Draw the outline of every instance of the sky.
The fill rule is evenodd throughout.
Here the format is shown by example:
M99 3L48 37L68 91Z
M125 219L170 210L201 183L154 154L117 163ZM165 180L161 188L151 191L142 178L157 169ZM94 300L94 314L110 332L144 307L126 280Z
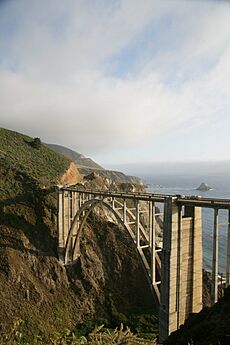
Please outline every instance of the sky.
M143 164L155 162L200 161L230 160L230 1L164 0L0 0L0 126L38 137L44 142L63 145L92 158L106 167L127 164Z

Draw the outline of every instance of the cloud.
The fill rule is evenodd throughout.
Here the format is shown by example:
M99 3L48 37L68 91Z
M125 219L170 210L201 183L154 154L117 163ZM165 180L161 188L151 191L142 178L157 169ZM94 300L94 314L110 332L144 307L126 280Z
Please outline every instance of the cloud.
M158 1L146 0L144 4L140 0L89 1L46 1L13 0L3 5L0 17L0 49L3 53L0 58L0 113L1 125L40 137L45 141L59 143L76 149L86 154L98 154L115 150L126 150L142 147L152 150L158 138L175 129L183 131L207 125L211 121L216 122L220 116L229 116L230 102L230 40L230 28L229 24L230 8L227 4L212 4L204 2ZM112 60L118 67L125 57L125 49L134 47L137 52L134 66L124 76L113 72L113 68L108 68Z

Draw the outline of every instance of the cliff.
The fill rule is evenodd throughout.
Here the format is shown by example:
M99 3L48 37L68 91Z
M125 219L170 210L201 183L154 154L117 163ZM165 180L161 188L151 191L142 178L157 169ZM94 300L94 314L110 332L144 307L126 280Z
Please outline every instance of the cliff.
M76 166L73 162L71 162L68 168L63 175L59 177L58 182L62 185L68 184L70 185L78 183L82 181L82 177L78 170Z
M139 332L145 328L144 332L156 331L157 326L151 294L146 279L141 262L134 245L127 234L113 223L107 221L98 214L92 214L85 228L81 243L81 255L77 263L67 270L58 260L57 254L56 209L56 194L55 187L56 183L77 182L82 182L81 177L74 166L67 158L54 152L42 144L33 146L33 138L1 128L0 133L1 162L0 169L0 296L1 303L0 314L0 339L11 333L15 320L20 319L24 321L24 333L31 338L35 335L47 336L56 332L60 332L67 328L73 330L80 325L94 322L104 323L114 327L123 322L131 325L134 331ZM102 177L100 189L106 183ZM84 183L99 183L100 177L96 181ZM148 315L143 318L142 314Z

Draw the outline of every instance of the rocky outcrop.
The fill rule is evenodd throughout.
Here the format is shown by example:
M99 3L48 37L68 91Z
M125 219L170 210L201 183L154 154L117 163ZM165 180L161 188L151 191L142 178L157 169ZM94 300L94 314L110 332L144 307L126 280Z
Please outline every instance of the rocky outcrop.
M145 191L144 186L145 185L141 184L126 182L114 181L116 180L107 177L95 172L90 172L90 174L84 176L83 180L81 184L83 186L87 189L108 190L118 192L141 192L143 193Z
M208 185L209 184L202 182L204 183L199 184L201 185L197 188L197 190L202 191L208 191L214 189Z
M139 178L134 176L129 176L119 171L107 170L103 169L103 170L98 169L96 170L88 167L84 167L80 166L78 168L81 174L84 175L88 175L94 171L100 176L106 178L108 178L112 180L117 183L128 183L135 184L144 185L143 181Z
M67 171L60 177L60 179L59 183L62 185L69 184L67 185L72 185L78 183L82 181L82 177L79 172L76 166L73 162L71 162L69 167Z

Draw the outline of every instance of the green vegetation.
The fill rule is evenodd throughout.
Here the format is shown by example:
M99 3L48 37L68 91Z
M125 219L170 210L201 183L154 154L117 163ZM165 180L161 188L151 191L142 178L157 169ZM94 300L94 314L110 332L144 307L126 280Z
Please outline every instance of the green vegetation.
M149 311L149 313L141 314L140 312L136 314L125 314L118 311L112 298L110 298L109 301L110 304L111 322L105 323L107 327L112 328L119 327L120 324L124 324L125 326L130 328L134 333L143 338L148 339L153 339L157 337L158 333L158 315L152 311Z
M31 141L31 145L33 148L40 149L42 144L40 138L34 138L32 142Z
M113 330L104 327L104 325L98 326L94 328L86 336L82 335L78 332L72 332L67 329L61 333L57 333L47 336L48 337L34 335L30 336L24 334L24 328L25 326L22 320L18 319L15 322L10 334L7 336L1 336L0 339L1 343L7 345L52 345L109 345L122 344L139 345L156 344L155 340L152 341L141 339L134 335L128 327L124 328L122 323L120 327Z
M31 190L35 187L49 186L57 183L57 179L66 171L70 163L69 159L56 153L44 145L42 145L39 138L34 139L28 136L12 131L6 129L0 128L0 192L1 200L7 198L16 196L27 190Z
M70 165L70 160L54 152L41 143L39 138L34 138L6 129L0 128L0 258L0 286L1 300L0 317L1 321L0 328L0 333L4 331L6 335L13 320L17 315L25 320L28 335L34 329L54 329L54 321L57 329L61 329L63 320L55 319L52 314L55 311L64 309L56 298L54 311L52 306L39 306L36 302L40 296L46 300L51 299L51 288L42 288L43 284L36 276L37 269L41 270L43 276L49 274L49 267L54 268L57 262L56 223L56 196L55 187L59 177L63 175ZM70 324L71 316L66 311L66 324ZM10 317L6 317L6 310L10 311ZM48 319L55 320L47 325Z
M1 231L2 242L8 237L6 227L11 227L19 230L12 235L15 239L14 247L21 251L24 248L19 237L19 231L23 231L26 236L39 250L52 251L50 245L54 241L50 236L50 227L56 216L56 203L55 186L59 178L66 170L71 162L68 159L57 154L41 143L39 138L33 139L25 135L15 132L0 128L0 225L4 226ZM39 245L39 238L43 239Z
M83 336L88 337L88 335L103 324L105 329L113 330L118 328L123 325L137 336L143 339L151 340L155 339L158 335L158 319L157 315L151 313L147 314L126 315L122 313L117 311L116 306L112 305L110 319L101 318L94 320L90 320L86 321L79 325L75 328L74 332L78 337Z

